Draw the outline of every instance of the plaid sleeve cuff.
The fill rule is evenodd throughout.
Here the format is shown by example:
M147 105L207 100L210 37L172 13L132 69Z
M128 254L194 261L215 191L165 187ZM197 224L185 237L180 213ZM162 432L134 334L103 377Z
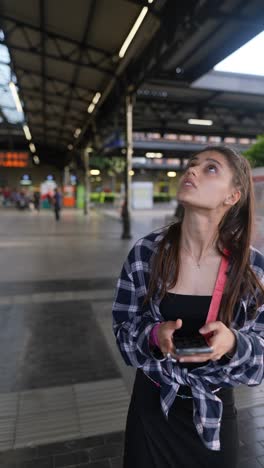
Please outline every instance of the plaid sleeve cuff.
M150 331L149 336L149 351L152 357L156 360L160 361L164 361L168 358L164 356L160 349L158 345L158 341L156 333L157 333L157 330L161 323L159 322L154 325Z
M233 332L236 338L236 348L234 354L231 356L227 355L225 356L229 359L228 366L233 367L240 366L248 361L250 358L252 350L252 345L249 337L246 336L246 334L234 329L232 329Z

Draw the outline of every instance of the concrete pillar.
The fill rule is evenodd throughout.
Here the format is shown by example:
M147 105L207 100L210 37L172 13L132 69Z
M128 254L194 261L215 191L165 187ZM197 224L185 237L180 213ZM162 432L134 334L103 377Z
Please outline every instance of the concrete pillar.
M63 179L63 185L69 185L70 183L70 171L69 166L65 166L64 168Z

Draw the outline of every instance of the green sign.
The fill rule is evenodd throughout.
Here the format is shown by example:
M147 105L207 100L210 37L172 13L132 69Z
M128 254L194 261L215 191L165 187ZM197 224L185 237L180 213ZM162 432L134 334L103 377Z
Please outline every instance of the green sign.
M83 209L84 207L84 196L85 192L84 187L83 185L79 185L77 186L76 199L76 207L80 209Z

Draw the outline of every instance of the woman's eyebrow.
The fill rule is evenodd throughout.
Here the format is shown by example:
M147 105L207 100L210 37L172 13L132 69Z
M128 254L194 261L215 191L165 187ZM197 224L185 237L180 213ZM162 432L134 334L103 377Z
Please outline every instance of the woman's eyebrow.
M206 161L210 161L215 163L219 165L221 167L223 167L221 163L219 161L212 158L206 158Z
M221 163L219 161L212 158L206 158L205 161L208 161L213 162L217 164L221 167L223 167ZM188 165L189 165L193 162L199 161L199 158L195 156L196 157L192 157L189 161Z

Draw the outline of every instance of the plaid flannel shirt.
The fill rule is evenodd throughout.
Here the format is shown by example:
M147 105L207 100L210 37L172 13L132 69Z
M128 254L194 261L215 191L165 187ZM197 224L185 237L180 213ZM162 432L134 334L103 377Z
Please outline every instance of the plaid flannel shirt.
M212 390L211 386L224 387L234 387L244 383L250 387L262 383L264 367L264 304L256 310L256 316L252 319L252 311L255 311L254 298L250 296L240 299L236 313L232 323L232 329L236 336L237 342L236 352L231 359L221 359L217 361L209 361L206 365L190 370L168 360L158 360L149 344L150 332L155 324L164 321L159 309L159 289L148 305L143 305L148 286L150 270L150 262L152 254L157 250L158 244L164 236L164 231L156 231L137 241L128 256L123 266L117 285L113 307L113 329L120 352L126 364L142 369L145 374L160 386L160 400L162 410L166 418L178 392L180 385L190 386L192 393L194 409L193 418L196 429L205 446L212 450L220 450L220 443L219 436L222 414L222 402ZM262 282L264 282L264 257L257 249L251 248L251 265Z

